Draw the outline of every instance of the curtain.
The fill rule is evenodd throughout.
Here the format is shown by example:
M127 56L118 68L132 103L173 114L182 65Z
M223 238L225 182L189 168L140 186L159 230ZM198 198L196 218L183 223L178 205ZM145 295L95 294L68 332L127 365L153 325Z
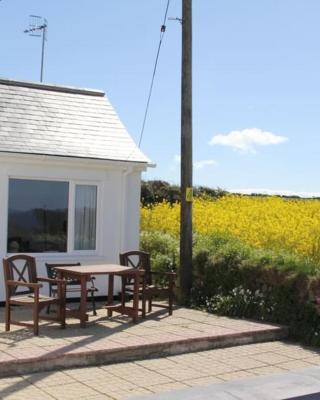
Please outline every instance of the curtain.
M75 239L74 246L75 250L96 250L96 231L97 197L97 186L89 185L76 185L75 196Z

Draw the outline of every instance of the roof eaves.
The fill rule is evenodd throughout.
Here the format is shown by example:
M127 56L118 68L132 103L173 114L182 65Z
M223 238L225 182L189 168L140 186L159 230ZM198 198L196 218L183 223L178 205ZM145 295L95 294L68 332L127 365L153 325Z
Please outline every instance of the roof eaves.
M29 88L33 89L50 91L57 92L69 93L74 94L79 94L91 96L104 97L106 92L100 90L83 88L79 88L70 86L63 86L51 84L28 81L20 81L9 79L4 78L0 78L0 84L10 86Z
M126 163L144 164L151 167L155 166L155 164L152 164L149 160L145 160L116 159L108 158L90 157L77 155L58 155L46 153L41 153L16 151L4 150L0 150L0 154L16 155L33 156L39 156L57 158L55 157L66 159L82 159L89 160L102 161Z

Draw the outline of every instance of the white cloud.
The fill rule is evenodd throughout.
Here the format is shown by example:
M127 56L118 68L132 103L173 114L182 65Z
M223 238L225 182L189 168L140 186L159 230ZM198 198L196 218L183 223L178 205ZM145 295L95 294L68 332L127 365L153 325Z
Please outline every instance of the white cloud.
M255 153L258 146L264 146L280 144L289 141L287 137L276 135L271 132L266 131L256 128L248 128L241 130L236 130L232 131L226 135L220 134L213 136L209 143L211 145L220 145L227 146L239 151Z
M194 168L197 169L203 169L203 168L208 166L217 165L217 163L215 160L209 159L211 160L206 160L194 161L193 164ZM181 156L179 155L175 155L174 158L174 162L177 164L181 162Z
M320 192L302 192L286 190L276 190L257 188L256 189L252 188L247 188L245 189L227 189L228 191L232 193L245 194L257 194L272 195L293 196L298 196L303 198L307 198L320 197Z

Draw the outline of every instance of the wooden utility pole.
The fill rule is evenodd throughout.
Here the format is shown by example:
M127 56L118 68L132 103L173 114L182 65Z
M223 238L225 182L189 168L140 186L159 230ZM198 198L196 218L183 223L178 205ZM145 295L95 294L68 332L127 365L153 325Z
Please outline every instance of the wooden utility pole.
M182 72L181 101L181 203L180 258L180 279L181 297L180 299L182 303L187 303L190 297L190 291L192 284L192 196L193 198L192 181L193 166L192 155L192 0L182 0Z

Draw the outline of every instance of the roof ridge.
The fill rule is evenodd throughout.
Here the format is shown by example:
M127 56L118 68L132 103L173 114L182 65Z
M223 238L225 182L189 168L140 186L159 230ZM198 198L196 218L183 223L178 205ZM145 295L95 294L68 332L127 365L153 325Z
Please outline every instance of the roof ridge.
M69 93L74 94L81 94L91 96L105 97L105 92L100 90L83 88L79 88L70 86L63 86L52 84L38 82L30 81L22 81L5 78L0 78L0 85L4 85L20 87L42 90L57 92Z

